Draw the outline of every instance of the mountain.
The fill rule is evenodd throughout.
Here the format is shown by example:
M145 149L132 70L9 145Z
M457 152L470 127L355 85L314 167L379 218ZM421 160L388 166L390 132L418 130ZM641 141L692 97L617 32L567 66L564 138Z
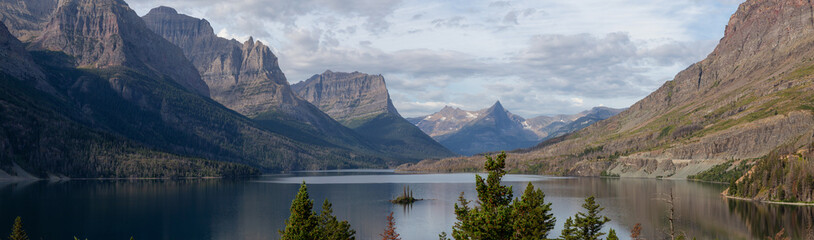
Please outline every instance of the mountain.
M438 112L430 115L407 119L413 124L448 148L465 155L504 150L511 150L530 147L544 140L560 136L583 128L597 121L605 119L616 114L622 110L603 107L599 107L573 115L541 116L533 118L527 120L504 109L498 100L492 107L476 111L468 111L446 106Z
M63 52L71 56L73 64L78 67L103 68L115 66L122 66L133 69L154 78L162 78L167 77L189 90L203 96L209 96L209 90L205 82L203 82L194 67L186 59L180 49L149 30L144 23L124 2L112 1L101 2L92 0L77 0L75 1L62 1L49 22L45 26L38 36L31 41L29 48ZM142 51L148 48L152 51Z
M812 4L808 2L787 0L769 1L749 0L742 4L732 16L720 42L707 58L688 67L654 92L617 115L560 138L551 139L531 149L510 153L507 165L519 171L554 174L598 176L603 172L628 177L652 177L681 178L696 174L731 160L750 160L763 157L780 148L797 149L810 143L814 130L814 84L814 32ZM482 160L475 158L460 158L426 162L402 168L412 170L420 169L444 171L463 169L481 164Z
M56 10L59 0L0 0L0 21L4 22L7 27L15 37L21 40L26 41L37 37L39 32L43 29L50 19L51 14Z
M0 131L0 149L5 154L0 165L5 172L28 172L38 176L105 177L217 176L255 174L258 169L265 171L386 166L382 158L326 144L314 144L278 133L208 98L207 85L179 48L155 33L121 0L62 0L41 32L28 43L28 58L15 39L2 39L10 43L9 54L33 64L33 69L41 68L45 82L55 90L49 93L48 87L37 82L37 72L28 77L3 66L0 100L3 122Z
M351 73L333 72L329 70L321 74L315 75L307 80L293 85L293 90L301 97L317 106L323 111L344 125L352 129L369 141L378 149L395 155L399 157L418 160L430 158L447 157L455 155L402 117L397 111L390 98L383 75L372 75L356 72Z
M167 7L159 7L153 9L143 18L149 28L181 48L195 66L210 89L211 98L231 109L256 120L278 132L288 135L295 135L304 140L310 140L323 138L336 144L364 148L365 143L349 129L346 128L308 102L298 97L292 90L285 76L279 67L277 57L271 52L270 48L259 41L255 41L251 38L243 43L218 37L207 20L180 14L174 9Z

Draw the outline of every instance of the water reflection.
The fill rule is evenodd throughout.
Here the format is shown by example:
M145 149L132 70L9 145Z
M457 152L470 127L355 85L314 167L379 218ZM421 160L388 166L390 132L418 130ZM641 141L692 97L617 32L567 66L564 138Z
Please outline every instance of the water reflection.
M766 234L771 233L776 233L784 229L787 236L793 239L805 239L810 234L814 234L812 227L814 224L814 207L806 206L782 205L774 204L756 203L749 201L730 199L725 200L729 207L730 211L737 215L747 223L747 227L751 233L758 233L761 235L752 235L756 238L765 238Z
M276 239L289 213L289 206L303 179L309 183L309 191L317 209L326 198L333 202L334 212L340 219L347 219L357 231L358 239L376 239L385 227L384 218L393 211L398 230L404 239L436 239L441 230L449 232L455 220L453 205L462 191L469 200L475 199L474 174L429 174L403 175L390 172L371 171L367 172L307 172L268 176L249 180L177 180L31 182L19 183L0 182L0 229L10 228L14 217L20 215L33 239L64 239L74 236L91 239L128 239L131 235L139 239ZM648 239L661 239L668 228L666 203L661 199L672 190L676 198L677 229L697 239L762 239L783 229L794 239L801 239L814 218L814 207L771 205L722 198L719 193L725 186L693 182L641 179L558 178L523 175L507 175L506 181L518 196L529 181L545 192L547 201L552 203L557 222L553 237L558 234L565 219L581 209L582 199L593 194L613 221L609 223L624 238L635 223L642 223L642 236ZM389 200L402 193L404 186L412 188L415 197L426 199L409 205L392 205Z

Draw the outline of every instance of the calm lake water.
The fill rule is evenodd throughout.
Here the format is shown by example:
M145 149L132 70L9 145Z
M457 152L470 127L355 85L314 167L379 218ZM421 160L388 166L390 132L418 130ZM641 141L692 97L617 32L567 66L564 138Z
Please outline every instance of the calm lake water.
M15 216L21 216L25 227L32 239L69 239L75 236L91 240L140 239L279 239L279 232L289 215L289 206L302 181L308 182L309 192L318 209L326 197L333 203L335 215L350 222L357 233L357 239L377 239L384 228L386 215L394 211L397 228L403 239L435 239L443 231L449 232L455 220L453 205L461 191L470 200L475 199L474 174L396 174L391 171L361 171L306 172L265 176L246 180L205 179L201 180L80 180L57 182L42 181L18 183L0 182L0 236L7 236ZM595 195L612 221L607 226L615 229L626 240L633 225L641 222L646 239L661 239L667 228L667 205L661 199L672 190L676 197L677 229L699 239L762 239L785 228L793 239L801 239L814 218L814 207L768 205L722 198L719 193L726 187L722 185L680 181L640 179L563 178L529 175L506 175L503 183L514 186L515 196L519 196L529 181L545 191L547 201L552 203L558 226L550 237L558 236L565 219L580 210L584 197ZM388 200L399 194L408 185L416 197L427 199L406 207L390 204Z

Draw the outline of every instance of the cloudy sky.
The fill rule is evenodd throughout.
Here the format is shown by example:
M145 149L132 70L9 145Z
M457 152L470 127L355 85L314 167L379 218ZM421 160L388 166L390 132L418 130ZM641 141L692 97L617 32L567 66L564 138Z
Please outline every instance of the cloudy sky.
M448 105L470 110L486 108L498 100L509 110L524 117L578 112L596 106L627 107L644 97L680 71L710 53L720 39L730 16L742 0L525 0L509 1L453 0L449 1L401 0L128 0L129 5L141 15L160 5L176 8L181 13L209 20L220 36L244 41L250 36L269 44L280 59L280 66L292 84L329 69L333 71L355 71L384 75L394 102L402 115L409 117L433 113Z

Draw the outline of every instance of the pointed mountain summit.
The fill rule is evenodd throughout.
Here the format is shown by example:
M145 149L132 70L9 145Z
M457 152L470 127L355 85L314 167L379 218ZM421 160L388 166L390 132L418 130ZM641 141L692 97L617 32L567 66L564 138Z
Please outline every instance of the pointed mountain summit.
M292 88L302 97L315 105L335 119L363 136L380 149L410 159L421 159L453 156L454 154L445 148L400 115L393 104L388 92L384 77L380 75L372 75L356 72L348 73L327 71L323 73L312 77L305 81L293 85Z
M604 171L623 176L638 177L670 176L674 178L684 178L730 160L745 161L766 156L771 152L784 149L796 149L811 143L810 136L814 135L814 115L811 110L814 105L814 36L814 2L793 0L747 0L731 17L721 41L707 58L688 67L655 91L619 114L564 137L542 143L534 149L510 155L508 162L526 166L549 166L534 173L559 173L597 176ZM459 164L460 169L478 166L478 159L471 159L472 165ZM442 167L446 159L433 164Z

